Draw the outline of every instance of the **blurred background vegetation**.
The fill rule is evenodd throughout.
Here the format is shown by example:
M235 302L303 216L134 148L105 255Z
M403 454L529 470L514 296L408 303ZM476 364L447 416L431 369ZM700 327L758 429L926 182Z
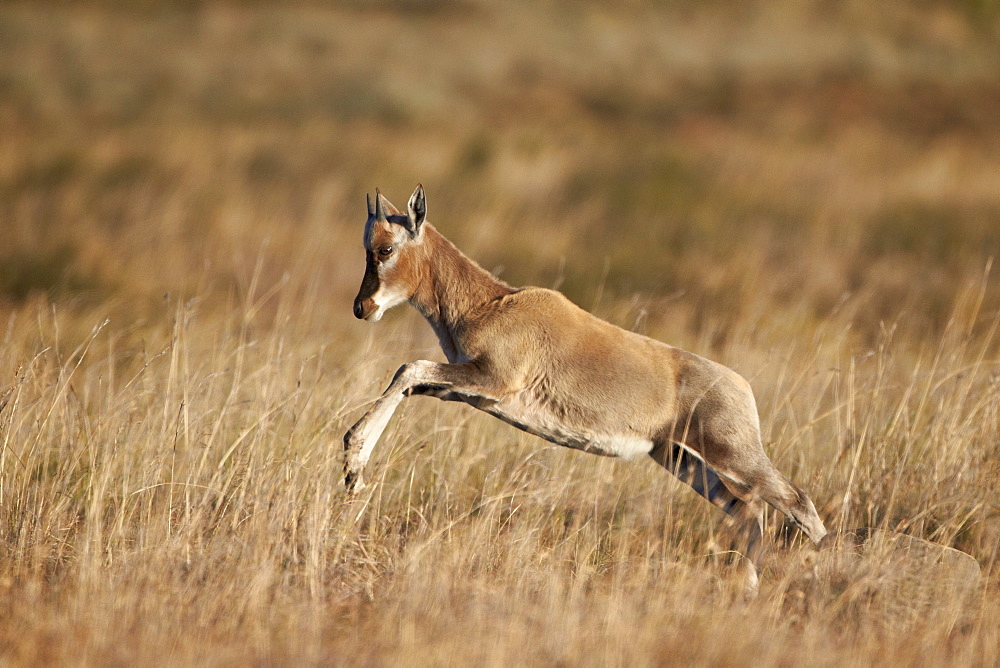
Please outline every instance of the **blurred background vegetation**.
M322 285L344 314L362 264L356 236L364 217L363 194L378 186L400 205L418 180L427 187L432 220L462 247L514 284L558 285L575 300L612 318L616 299L655 325L697 334L707 327L720 331L748 306L769 313L795 312L798 325L821 321L848 302L859 337L877 335L880 321L901 317L926 334L942 330L957 290L980 279L1000 245L1000 15L991 0L899 2L584 2L501 3L403 0L341 3L167 2L5 3L0 12L0 215L0 299L7 310L39 297L84 308L111 301L134 308L167 292L227 292L243 272L238 263L264 250L275 273L302 246L323 242L328 264ZM993 271L987 280L986 313L1000 307L1000 285Z

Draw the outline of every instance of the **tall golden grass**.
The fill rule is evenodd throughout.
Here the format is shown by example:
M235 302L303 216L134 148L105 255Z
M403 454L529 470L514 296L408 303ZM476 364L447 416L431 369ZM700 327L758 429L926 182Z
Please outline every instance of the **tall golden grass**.
M414 2L280 5L110 2L4 5L0 10L0 650L4 663L699 664L996 664L1000 658L1000 464L1000 283L991 262L1000 246L1000 23L989 2L829 3L511 4ZM375 454L365 494L348 500L341 482L343 433L405 360L439 356L431 331L412 313L393 313L375 328L352 319L350 304L362 273L363 194L379 185L398 205L418 180L427 188L431 220L466 251L511 282L558 286L580 304L615 322L726 363L752 380L769 452L779 468L808 490L831 528L878 527L953 546L975 557L984 575L971 597L921 597L916 590L884 591L875 577L824 580L814 553L769 517L768 535L777 543L755 600L745 601L728 562L724 524L713 510L650 462L622 463L555 448L464 407L422 399L405 401Z

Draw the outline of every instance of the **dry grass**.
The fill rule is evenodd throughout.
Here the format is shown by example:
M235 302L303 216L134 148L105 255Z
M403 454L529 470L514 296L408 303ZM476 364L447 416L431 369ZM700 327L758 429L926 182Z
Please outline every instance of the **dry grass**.
M1000 247L1000 24L990 2L721 4L403 3L335 5L5 4L0 10L0 551L0 653L5 663L699 664L994 664L1000 661L1000 466L1000 282L989 264ZM724 528L714 511L652 464L610 461L552 447L466 408L422 399L405 402L374 456L371 490L348 501L340 480L342 434L403 361L438 355L430 330L412 312L391 315L375 328L353 321L349 307L360 278L363 193L376 187L401 200L419 180L427 187L432 221L463 248L512 282L560 286L576 301L617 323L725 362L753 380L770 455L815 501L831 527L884 527L958 548L974 556L985 576L971 599L883 592L872 577L816 579L822 568L798 540L774 553L756 601L744 602L724 554ZM888 565L871 555L871 573Z

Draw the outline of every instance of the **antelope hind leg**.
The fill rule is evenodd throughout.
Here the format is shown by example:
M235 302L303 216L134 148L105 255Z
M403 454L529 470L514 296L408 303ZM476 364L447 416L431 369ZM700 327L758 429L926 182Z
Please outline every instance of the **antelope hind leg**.
M653 459L704 498L724 512L735 525L737 533L737 546L743 555L745 587L748 596L756 594L759 582L758 571L766 556L762 530L763 522L763 506L760 500L752 497L749 493L738 495L735 490L740 484L724 478L693 451L675 442L668 444L659 443L649 454Z

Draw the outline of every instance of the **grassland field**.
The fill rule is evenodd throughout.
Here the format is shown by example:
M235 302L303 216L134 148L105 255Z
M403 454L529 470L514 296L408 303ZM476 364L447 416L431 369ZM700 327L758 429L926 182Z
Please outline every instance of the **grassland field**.
M0 661L9 665L745 665L996 665L1000 658L1000 269L1000 8L992 0L704 2L199 2L4 2L0 13ZM886 591L875 576L845 582L817 577L815 554L770 514L766 533L776 544L756 599L744 601L720 514L650 462L619 462L557 448L465 407L417 398L403 402L365 474L373 486L352 500L342 490L342 436L406 360L442 358L432 332L412 309L398 309L374 326L354 320L350 306L363 272L364 195L378 187L399 206L419 181L426 187L431 222L481 264L511 283L554 287L607 320L727 364L752 381L767 451L779 468L809 492L830 528L878 527L963 550L982 567L982 581L968 599Z

